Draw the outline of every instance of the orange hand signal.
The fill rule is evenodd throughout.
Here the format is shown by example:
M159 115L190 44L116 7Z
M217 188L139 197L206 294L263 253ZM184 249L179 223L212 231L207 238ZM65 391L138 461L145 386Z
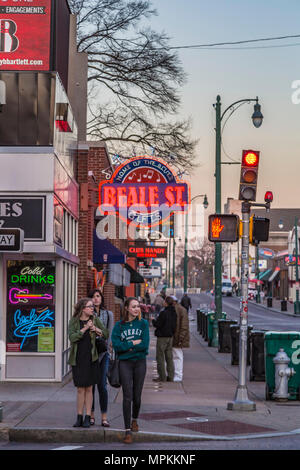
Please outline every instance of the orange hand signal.
M214 219L211 226L212 234L213 237L215 238L219 238L222 231L224 227L224 225L221 225L221 222L219 217L218 217Z

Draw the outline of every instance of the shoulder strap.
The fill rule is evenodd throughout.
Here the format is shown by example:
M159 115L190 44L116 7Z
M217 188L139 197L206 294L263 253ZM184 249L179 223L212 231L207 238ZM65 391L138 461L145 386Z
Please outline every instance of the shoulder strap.
M109 324L109 314L107 309L106 311L107 317L107 322L106 327L108 330Z

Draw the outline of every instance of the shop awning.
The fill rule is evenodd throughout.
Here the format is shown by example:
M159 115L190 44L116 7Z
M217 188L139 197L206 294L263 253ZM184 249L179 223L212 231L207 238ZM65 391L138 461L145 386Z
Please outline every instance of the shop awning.
M280 270L279 266L278 268L277 266L272 273L268 280L270 282L274 281L279 274Z
M126 260L126 256L122 252L106 239L103 240L99 239L96 233L96 230L94 230L93 239L93 264L124 264Z
M270 269L267 270L259 274L259 280L264 281L268 281L270 276L271 276L272 272L272 270Z
M133 268L128 264L126 263L125 265L126 269L130 272L130 283L143 283L145 282L143 277Z

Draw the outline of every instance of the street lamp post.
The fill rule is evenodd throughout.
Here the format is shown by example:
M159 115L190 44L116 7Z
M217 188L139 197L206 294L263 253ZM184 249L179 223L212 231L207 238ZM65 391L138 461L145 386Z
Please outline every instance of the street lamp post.
M188 251L187 247L188 241L188 211L186 211L185 218L185 233L184 254L184 292L187 292L187 281L188 261ZM194 196L191 200L191 204L193 202L192 201L199 197L204 197L203 204L205 210L208 206L208 202L206 194L200 194L202 195L198 195Z
M225 109L225 110L221 115L221 99L219 94L216 99L216 103L214 105L216 113L216 125L215 129L216 133L215 156L215 176L216 180L215 193L216 197L215 202L215 212L221 214L221 164L226 162L221 162L221 124L224 117L229 110L231 110L231 114L227 117L229 118L238 107L243 104L255 101L254 110L252 117L253 124L256 128L260 127L263 118L258 101L258 96L254 99L242 99L235 102ZM213 326L213 331L212 346L217 347L218 345L218 320L221 319L222 313L222 294L221 290L222 274L222 251L221 242L216 242L215 247L215 318Z

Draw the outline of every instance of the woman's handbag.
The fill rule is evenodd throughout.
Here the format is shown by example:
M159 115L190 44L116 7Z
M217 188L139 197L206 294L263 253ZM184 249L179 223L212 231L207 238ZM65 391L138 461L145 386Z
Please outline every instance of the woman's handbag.
M107 375L108 381L111 386L115 388L119 388L121 385L120 381L119 368L119 360L116 354L115 354L114 358L110 358L109 363Z
M103 353L107 351L107 341L103 338L101 336L97 336L96 339L96 346L98 354L99 354Z

